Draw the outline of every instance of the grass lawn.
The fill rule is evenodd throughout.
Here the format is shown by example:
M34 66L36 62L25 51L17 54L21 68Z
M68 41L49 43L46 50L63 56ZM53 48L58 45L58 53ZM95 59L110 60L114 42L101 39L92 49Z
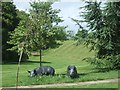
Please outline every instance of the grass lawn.
M54 83L71 82L78 82L94 80L101 80L105 79L118 78L118 71L114 70L110 71L102 70L100 71L94 67L95 66L90 65L84 61L82 61L83 58L88 57L93 57L95 54L95 52L89 52L89 49L82 45L78 46L75 46L74 43L76 42L72 41L66 41L65 43L58 48L52 49L47 50L43 52L43 61L42 65L48 65L54 67L56 71L56 75L52 77L50 76L42 76L30 78L28 75L28 74L27 70L31 70L34 68L39 67L39 56L30 56L30 60L26 62L22 62L20 67L19 78L19 85L28 85L45 84ZM12 63L10 64L3 64L2 67L2 85L3 87L14 86L16 85L16 79L17 63ZM65 75L66 73L67 66L69 65L72 64L76 66L79 74L79 78L73 79L70 78Z

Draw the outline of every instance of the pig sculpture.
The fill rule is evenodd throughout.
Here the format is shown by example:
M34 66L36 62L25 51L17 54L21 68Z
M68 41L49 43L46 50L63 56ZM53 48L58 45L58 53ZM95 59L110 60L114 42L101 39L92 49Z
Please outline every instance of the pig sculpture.
M69 65L67 68L67 75L71 77L72 78L76 78L78 76L77 72L77 68L73 65Z
M55 69L53 67L49 66L41 66L41 67L33 69L33 70L27 72L29 73L31 77L39 75L54 75L55 73Z

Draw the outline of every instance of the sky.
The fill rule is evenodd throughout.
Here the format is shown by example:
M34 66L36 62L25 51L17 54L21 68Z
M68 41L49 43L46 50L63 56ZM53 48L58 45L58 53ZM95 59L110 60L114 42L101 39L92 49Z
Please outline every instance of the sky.
M80 19L79 13L80 13L79 7L81 7L85 4L81 1L79 0L74 0L74 3L73 0L60 0L62 1L55 2L52 6L53 9L60 9L61 11L58 15L65 21L59 24L65 26L68 26L67 30L71 30L75 32L73 33L77 33L78 27L78 26L74 24L77 24L70 19L71 18ZM16 5L17 9L26 11L27 13L30 7L29 1L30 2L29 0L23 1L24 0L19 0L19 3L17 0L13 0L14 4Z

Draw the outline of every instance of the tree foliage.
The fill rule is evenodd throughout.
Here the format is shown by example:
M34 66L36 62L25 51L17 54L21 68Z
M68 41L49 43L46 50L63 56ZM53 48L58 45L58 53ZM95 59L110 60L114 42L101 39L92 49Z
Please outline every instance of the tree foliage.
M81 7L85 9L85 12L81 15L84 19L84 22L86 22L88 27L89 32L90 30L90 35L88 35L88 38L86 42L87 45L91 45L92 47L90 48L97 51L96 57L93 59L87 59L87 61L98 66L102 66L103 67L107 66L107 67L112 69L116 69L120 68L120 57L119 59L120 53L120 35L117 34L120 33L120 15L120 2L111 2L105 3L104 9L102 6L101 8L101 2L86 2L86 5L83 7Z
M77 26L78 24L79 28L76 34L75 35L74 39L78 41L77 42L76 45L83 44L85 43L88 37L88 30L84 29L82 25L81 24L80 25L81 21L73 18L71 18L73 22L74 21L76 24Z
M80 28L75 36L75 40L77 40L77 45L82 44L80 43L85 43L85 42L88 37L88 31L83 29L81 31Z
M12 45L7 44L7 41L10 39L9 36L8 32L11 31L13 31L17 26L19 22L19 19L16 12L16 8L14 4L12 3L14 2L1 2L2 8L2 56L3 62L7 60L8 61L11 57L11 60L14 60L18 58L18 57L17 53L16 53L12 51L7 51L7 49L12 47ZM14 54L14 58L13 56Z
M29 18L28 20L28 15L23 11L17 11L18 15L19 13L20 21L18 25L15 29L14 31L10 32L9 31L10 37L11 40L6 43L13 44L14 46L8 50L14 50L19 53L21 51L19 50L18 50L20 46L20 44L24 43L25 41L25 39L27 35L26 36L27 30L27 25L29 25L25 22L28 22Z
M58 32L62 31L62 33L65 28L63 26L63 28L59 26L57 26L58 24L59 23L63 21L57 14L61 11L59 10L53 10L51 6L53 4L50 2L42 2L36 3L38 2L35 2L31 3L31 5L32 9L30 10L31 26L31 31L32 31L30 36L33 36L34 39L30 39L33 40L29 42L31 42L31 45L29 45L34 47L32 48L36 47L36 51L37 50L41 48L42 49L51 44L52 46L52 43L55 44L55 41L57 38L56 34L58 34ZM49 47L51 47L50 45Z
M21 52L21 48L24 47L24 52L40 51L40 66L41 64L41 50L44 49L42 50L52 47L56 44L56 40L62 40L60 39L62 36L63 41L65 39L66 35L64 31L66 27L62 26L60 26L57 24L63 21L57 14L61 11L60 10L52 9L51 4L52 6L52 2L32 2L31 4L30 2L31 8L29 12L31 13L29 15L25 14L27 15L22 16L22 20L20 22L18 26L14 31L10 33L11 35L11 40L7 43L14 44L14 47L10 48L13 50L18 50L16 51Z

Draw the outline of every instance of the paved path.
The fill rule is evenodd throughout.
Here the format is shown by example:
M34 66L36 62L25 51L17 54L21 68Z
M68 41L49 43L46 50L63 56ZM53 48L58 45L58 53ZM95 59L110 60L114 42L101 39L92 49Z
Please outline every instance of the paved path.
M25 86L18 86L17 88L44 88L55 87L53 88L57 87L70 86L80 85L78 86L83 85L87 85L101 83L105 83L116 82L120 81L120 78L117 78L115 79L102 80L92 81L82 82L68 83L52 84L43 85L39 85ZM9 88L13 88L12 89L17 87L7 87L7 88L4 88L1 90L8 90L6 89L8 88L11 89Z

